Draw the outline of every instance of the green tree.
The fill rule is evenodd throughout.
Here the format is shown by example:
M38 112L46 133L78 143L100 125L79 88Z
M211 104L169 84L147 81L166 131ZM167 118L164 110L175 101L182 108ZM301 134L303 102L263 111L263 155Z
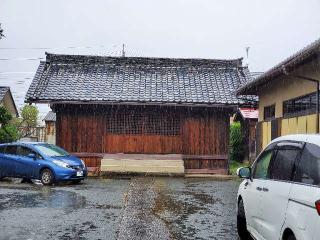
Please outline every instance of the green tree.
M233 161L242 162L244 157L244 156L243 136L241 130L241 126L240 122L234 122L236 123L232 123L230 127L230 160Z
M39 112L36 106L32 105L24 105L21 110L21 115L22 119L21 120L21 124L22 126L31 127L36 127L37 125L38 116Z
M12 120L12 117L8 110L3 106L0 106L0 126L1 124L0 131L0 143L12 142L18 140L19 138L19 134L17 129L16 126L9 122Z
M20 118L14 119L16 120L12 122L18 127L22 138L23 137L31 136L35 130L35 127L37 127L37 123L38 117L39 112L36 106L25 104L20 110Z

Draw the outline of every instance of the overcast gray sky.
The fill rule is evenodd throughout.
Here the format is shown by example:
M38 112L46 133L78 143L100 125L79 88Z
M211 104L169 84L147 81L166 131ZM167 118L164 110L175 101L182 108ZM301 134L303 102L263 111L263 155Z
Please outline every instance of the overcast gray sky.
M320 0L314 0L171 0L36 0L0 0L0 21L6 37L0 40L0 85L9 85L19 108L22 104L27 90L39 63L39 58L44 58L45 51L55 53L90 54L119 56L121 52L121 45L125 42L127 56L140 56L190 58L213 58L224 59L245 57L245 47L250 45L249 60L249 67L251 71L265 71L277 63L320 37ZM49 108L41 107L41 114L45 113Z

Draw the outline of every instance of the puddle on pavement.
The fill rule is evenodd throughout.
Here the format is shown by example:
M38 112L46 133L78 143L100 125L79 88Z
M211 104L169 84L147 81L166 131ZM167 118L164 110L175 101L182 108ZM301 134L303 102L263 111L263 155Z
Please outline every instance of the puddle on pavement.
M189 202L179 200L175 197L167 193L160 192L155 200L155 205L153 209L153 213L161 219L165 223L171 234L172 239L182 239L186 237L186 234L191 237L195 234L196 229L187 228L186 224L190 216L206 209L205 207L197 204L193 204L192 201L187 201ZM186 195L186 192L182 193Z
M80 239L97 234L104 237L105 231L100 231L109 225L114 229L120 226L120 228L114 237L118 236L118 239L168 239L168 235L172 239L234 239L235 232L233 233L235 226L233 219L232 209L236 186L235 184L224 182L218 183L211 181L196 181L183 179L155 178L143 178L139 179L133 178L129 185L123 183L119 184L119 180L103 179L78 185L48 187L23 184L6 187L4 192L0 196L0 212L5 209L14 209L18 210L22 208L50 208L64 211L65 219L72 217L76 219L86 211L92 217L82 224L76 221L64 228L54 229L59 239ZM125 190L114 198L114 192L121 187ZM122 209L123 200L126 206ZM110 201L105 202L106 198ZM73 211L77 209L81 211Z
M199 185L187 181L181 178L182 187L179 191L169 183L160 179L158 183L155 184L156 190L158 194L155 200L155 204L152 212L161 219L166 225L169 230L172 239L209 239L213 237L209 235L203 235L203 231L199 230L199 227L195 227L193 223L198 223L204 229L212 227L213 221L201 220L201 216L216 205L224 205L223 201L218 197L204 192L199 189Z
M56 190L49 187L41 187L40 191L26 192L17 192L11 193L1 194L0 205L0 211L5 209L28 208L53 208L58 209L69 210L81 208L86 205L86 198L73 192L66 191L62 190Z

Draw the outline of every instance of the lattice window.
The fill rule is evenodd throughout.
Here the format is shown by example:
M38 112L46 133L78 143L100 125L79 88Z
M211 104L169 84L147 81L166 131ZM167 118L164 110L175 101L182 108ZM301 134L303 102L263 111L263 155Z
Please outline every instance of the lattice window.
M107 132L114 134L135 134L158 135L180 135L180 126L181 124L180 117L175 114L160 114L156 112L152 112L144 113L136 111L130 111L122 112L113 112L108 119L107 124Z

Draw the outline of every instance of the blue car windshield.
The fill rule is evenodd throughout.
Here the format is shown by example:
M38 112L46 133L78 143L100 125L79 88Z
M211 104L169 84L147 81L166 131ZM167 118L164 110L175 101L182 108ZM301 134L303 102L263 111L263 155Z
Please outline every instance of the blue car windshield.
M54 157L69 156L70 154L61 148L58 147L54 145L48 144L41 144L33 146L38 149L37 150L46 155L50 157Z

